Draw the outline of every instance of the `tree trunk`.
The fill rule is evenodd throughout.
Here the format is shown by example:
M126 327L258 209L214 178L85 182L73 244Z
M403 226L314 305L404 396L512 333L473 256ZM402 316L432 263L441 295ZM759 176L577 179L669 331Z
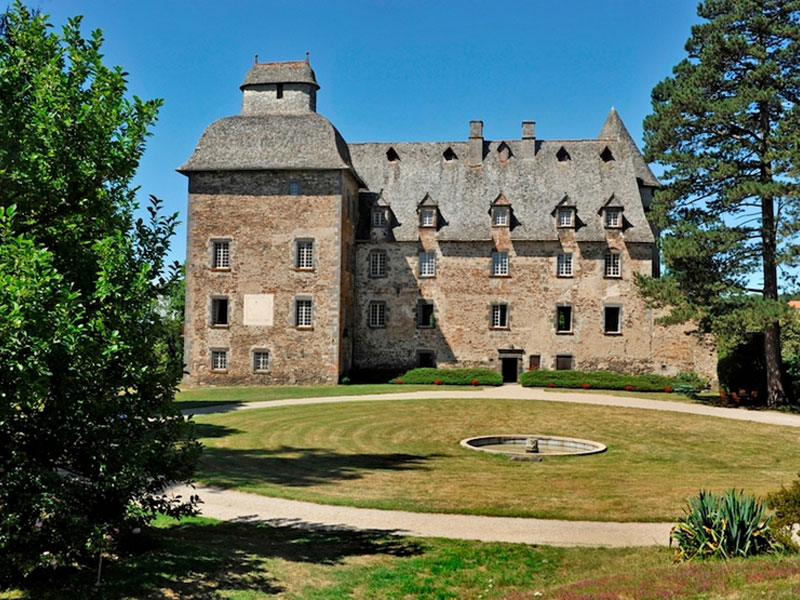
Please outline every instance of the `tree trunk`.
M767 408L774 408L786 403L786 396L783 388L781 368L780 331L778 323L771 323L765 330L764 334L767 387Z
M781 362L780 325L777 319L766 325L764 332L764 345L767 387L767 407L772 408L785 404L787 400L782 383ZM773 197L762 197L762 232L763 262L764 290L763 295L766 300L778 301L778 291L776 257L776 239Z

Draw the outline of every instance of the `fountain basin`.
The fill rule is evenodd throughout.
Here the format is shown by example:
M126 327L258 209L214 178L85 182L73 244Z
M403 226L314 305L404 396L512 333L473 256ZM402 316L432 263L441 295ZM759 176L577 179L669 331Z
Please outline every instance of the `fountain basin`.
M540 460L544 457L551 456L572 456L596 454L606 451L607 447L599 442L583 439L559 436L532 434L500 434L474 437L461 440L460 445L469 449L495 454L509 455L514 460ZM538 452L528 452L526 447L530 438L538 441Z

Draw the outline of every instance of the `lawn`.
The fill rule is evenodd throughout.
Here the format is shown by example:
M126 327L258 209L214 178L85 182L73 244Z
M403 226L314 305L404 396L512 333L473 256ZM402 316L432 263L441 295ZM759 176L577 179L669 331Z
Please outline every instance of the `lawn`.
M793 481L800 461L796 429L666 412L523 400L455 400L437 399L326 404L260 409L197 417L199 434L206 447L197 479L212 485L275 496L326 503L388 509L587 520L638 521L670 521L681 515L686 499L701 489L720 490L733 487L760 495ZM582 457L547 458L542 463L518 462L461 448L458 441L469 436L496 433L541 433L593 439L608 445L607 453Z
M397 385L396 384L370 384L303 386L217 387L190 388L179 390L175 397L175 404L181 409L201 408L206 406L238 404L250 402L302 398L382 394L428 390L434 387L429 385ZM482 388L468 386L473 390Z
M631 600L658 598L678 600L723 598L789 600L800 596L800 559L796 557L771 557L723 562L671 564L671 551L666 548L616 549L562 548L435 539L401 538L366 532L307 531L247 523L222 523L204 519L188 519L177 525L164 519L147 552L106 564L102 586L94 587L94 572L90 568L67 579L40 580L24 591L0 592L0 599L68 600L165 598L255 600L341 600L447 599L538 600Z

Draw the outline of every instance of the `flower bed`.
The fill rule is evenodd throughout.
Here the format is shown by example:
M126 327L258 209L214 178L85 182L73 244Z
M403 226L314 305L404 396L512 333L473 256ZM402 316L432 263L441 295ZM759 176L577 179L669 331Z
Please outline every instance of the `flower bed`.
M418 368L402 374L399 378L392 380L393 383L416 384L455 385L494 385L498 386L502 384L502 375L494 370L477 368L471 369L452 369Z
M651 374L639 375L629 375L605 371L597 371L587 372L568 370L554 371L539 369L525 372L520 375L520 384L526 387L543 387L597 389L640 391L672 392L676 388L682 392L690 390L694 392L707 387L707 383L698 376L691 373L684 373L677 376L664 376Z

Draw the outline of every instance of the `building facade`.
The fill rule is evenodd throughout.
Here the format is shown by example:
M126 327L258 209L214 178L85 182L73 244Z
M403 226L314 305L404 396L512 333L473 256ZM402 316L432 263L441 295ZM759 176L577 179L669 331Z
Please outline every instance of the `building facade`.
M471 121L467 141L448 142L347 144L328 120L316 113L317 78L306 62L256 63L244 79L242 114L216 121L207 128L190 159L178 169L189 178L185 352L188 384L335 383L353 370L396 369L417 366L480 366L498 369L509 382L527 368L607 369L633 373L651 372L669 374L690 370L715 379L714 348L679 328L658 326L653 311L637 296L634 274L658 275L657 234L646 217L657 182L616 111L612 109L595 140L536 140L534 122L523 121L520 140L485 140L482 121Z

